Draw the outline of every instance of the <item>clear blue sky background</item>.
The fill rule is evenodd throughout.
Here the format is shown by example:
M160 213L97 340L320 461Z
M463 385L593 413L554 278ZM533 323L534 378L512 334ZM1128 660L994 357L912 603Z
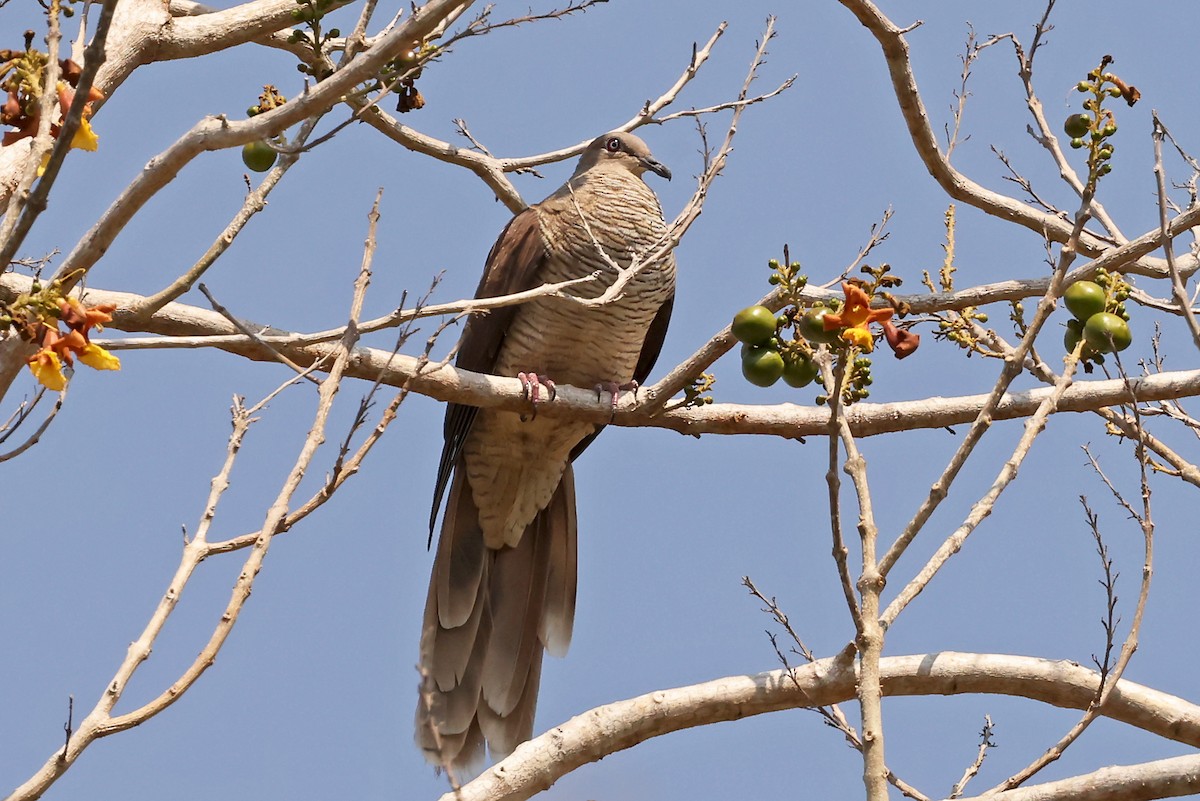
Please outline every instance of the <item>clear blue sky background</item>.
M579 141L623 122L675 80L698 42L726 18L730 29L679 107L710 105L735 95L768 12L780 18L759 91L800 73L790 93L746 112L729 166L679 253L680 291L658 378L768 289L766 263L786 242L818 283L838 275L888 205L896 210L890 241L878 253L917 292L921 271L939 267L946 201L909 145L876 42L837 2L615 1L578 18L508 30L465 43L419 81L428 105L403 121L448 140L457 116L497 155L525 155ZM433 799L447 788L411 745L416 651L429 566L425 524L440 441L441 404L414 396L364 469L333 502L274 544L247 608L215 665L181 701L142 727L95 744L47 798ZM181 525L193 531L225 449L231 395L258 398L286 377L284 370L211 351L125 352L120 374L80 373L64 411L37 449L0 467L4 529L0 530L0 789L16 786L60 745L69 694L80 718L94 703L165 588L179 557ZM546 661L537 727L540 731L594 706L649 691L778 667L764 630L773 626L739 583L745 574L778 599L815 652L831 656L853 636L829 553L824 444L757 437L704 437L611 427L578 464L581 586L575 640L567 658ZM205 281L237 315L294 330L321 330L343 322L374 193L385 188L369 315L383 313L445 271L437 300L468 297L507 212L473 175L399 149L365 126L352 127L304 158ZM1063 415L1054 419L1016 483L964 550L889 632L888 655L950 650L1030 654L1085 663L1102 649L1100 572L1076 496L1091 495L1121 572L1121 614L1129 621L1140 571L1141 536L1086 467L1079 443L1089 441L1132 496L1129 448L1107 440L1096 417ZM1152 107L1192 151L1200 151L1195 93L1185 65L1200 15L1194 3L1175 0L1143 15L1124 3L1061 4L1035 78L1050 118L1063 119L1080 96L1069 90L1106 53L1145 97L1133 111L1121 109L1115 168L1100 195L1130 237L1157 225L1149 131ZM860 759L814 714L800 710L666 736L577 771L546 794L552 799L853 797L861 792ZM141 167L205 114L242 115L266 82L292 97L301 84L288 55L250 46L233 53L139 69L95 118L101 151L75 154L22 256L69 249ZM944 795L973 757L984 713L997 723L994 749L974 789L981 792L1030 760L1076 720L1076 714L997 696L887 700L889 767L928 794ZM238 152L202 155L122 234L89 278L94 287L152 293L192 263L226 224L245 194ZM1196 699L1193 576L1197 555L1194 496L1169 479L1156 479L1157 583L1129 678ZM988 146L1002 148L1043 194L1073 211L1073 199L1032 139L1011 46L1000 44L976 65L957 165L989 188L1013 190ZM1042 4L884 0L896 23L926 22L909 36L924 98L936 125L948 119L969 21L981 35L1014 31L1027 44ZM315 393L303 386L274 401L250 435L211 538L256 529L308 426ZM155 696L188 664L211 632L242 562L240 553L204 563L119 710ZM938 430L864 442L884 542L906 522L962 435ZM926 327L921 350L903 364L878 354L872 401L986 392L999 367L934 341ZM959 206L958 285L1046 275L1040 238ZM894 594L993 480L1022 428L997 424L944 507L893 575ZM1101 720L1045 777L1186 752L1183 748ZM641 132L676 180L653 181L669 217L684 205L700 167L696 130L683 121ZM716 398L723 402L812 404L814 392L747 386L733 356L718 362ZM20 47L20 31L36 23L31 2L0 9L1 46ZM516 180L530 202L552 191L572 169L565 163ZM330 440L339 438L364 385L346 383ZM1134 308L1135 355L1146 356L1155 315ZM1169 336L1169 367L1195 366L1195 350ZM1051 329L1042 352L1057 359L1059 328ZM314 488L332 457L330 445L306 487ZM525 13L526 3L499 2L497 15ZM995 307L991 320L1007 336L1006 308ZM1160 428L1185 449L1191 434Z

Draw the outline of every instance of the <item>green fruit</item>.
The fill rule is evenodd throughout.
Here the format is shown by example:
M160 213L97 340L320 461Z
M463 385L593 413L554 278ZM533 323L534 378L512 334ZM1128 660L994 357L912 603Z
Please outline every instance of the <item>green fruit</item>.
M739 341L753 345L758 345L766 342L775 335L776 327L776 321L774 313L764 306L757 305L743 309L736 314L731 325L732 332Z
M263 140L258 140L245 145L242 152L242 158L246 167L255 172L267 172L274 164L277 157L277 152Z
M1065 351L1072 353L1082 337L1082 331L1068 326L1065 331L1063 343Z
M837 330L825 331L823 320L826 315L832 313L830 309L823 307L814 307L799 318L796 323L798 329L802 336L811 343L822 344L832 344L839 341L839 335Z
M1104 311L1106 304L1106 291L1098 284L1091 281L1079 281L1069 286L1064 294L1065 304L1067 308L1077 320L1085 321L1094 315Z
M792 361L786 362L782 375L783 381L793 388L801 388L812 382L818 374L818 367L812 360L801 356Z
M1075 318L1067 321L1063 340L1064 348L1068 353L1073 352L1075 348L1083 337L1083 323ZM1081 354L1081 358L1086 359L1095 355L1094 349L1086 345Z
M1077 138L1085 136L1090 129L1092 122L1092 118L1089 114L1079 113L1069 116L1064 123L1064 130L1067 135L1072 138Z
M1125 350L1132 343L1132 335L1127 322L1115 314L1107 312L1102 312L1090 316L1083 327L1083 335L1089 345L1097 351L1103 353Z
M777 382L784 372L785 366L782 356L777 350L763 347L753 347L748 350L744 351L742 357L742 374L750 383L762 387L768 387Z

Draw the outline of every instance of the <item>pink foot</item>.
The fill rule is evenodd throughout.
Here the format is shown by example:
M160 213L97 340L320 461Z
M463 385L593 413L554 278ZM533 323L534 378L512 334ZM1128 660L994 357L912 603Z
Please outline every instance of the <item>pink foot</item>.
M632 391L636 397L636 393L640 385L636 380L623 384L619 384L611 381L596 383L595 388L598 403L600 401L603 393L608 392L611 397L611 413L614 418L622 391Z
M526 419L525 414L521 416L522 421L535 419L539 403L553 401L556 396L556 387L554 382L545 376L540 378L535 372L518 372L517 377L522 383L523 397L531 403L531 415ZM541 397L541 389L544 384L548 392L548 396L544 401Z

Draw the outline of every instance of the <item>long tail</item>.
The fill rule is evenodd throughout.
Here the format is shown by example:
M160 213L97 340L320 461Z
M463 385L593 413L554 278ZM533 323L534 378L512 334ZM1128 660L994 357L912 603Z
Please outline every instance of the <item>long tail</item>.
M455 470L432 573L419 652L423 677L416 718L416 740L431 763L469 772L482 766L485 743L493 759L501 759L531 737L544 649L557 656L565 654L571 640L576 594L577 564L577 534L573 472L569 464L552 499L527 528L517 546L493 550L484 545L476 508L460 461Z

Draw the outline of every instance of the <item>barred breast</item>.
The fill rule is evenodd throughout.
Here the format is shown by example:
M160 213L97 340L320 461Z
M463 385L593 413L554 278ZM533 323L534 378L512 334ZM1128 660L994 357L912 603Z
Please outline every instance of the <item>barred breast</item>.
M675 263L669 254L657 263L644 265L616 299L599 306L584 306L567 298L542 297L526 303L517 311L497 360L496 374L514 376L519 372L533 372L559 383L589 388L600 383L626 384L632 379L648 329L658 310L674 289ZM624 170L594 169L574 179L537 207L542 236L548 255L544 282L553 283L600 273L599 279L567 290L580 297L598 298L618 277L609 259L624 268L662 243L666 229L657 197L641 179ZM539 417L523 422L516 413L482 410L463 449L466 466L486 543L492 548L515 544L533 518L551 500L574 446L597 429L595 424Z

